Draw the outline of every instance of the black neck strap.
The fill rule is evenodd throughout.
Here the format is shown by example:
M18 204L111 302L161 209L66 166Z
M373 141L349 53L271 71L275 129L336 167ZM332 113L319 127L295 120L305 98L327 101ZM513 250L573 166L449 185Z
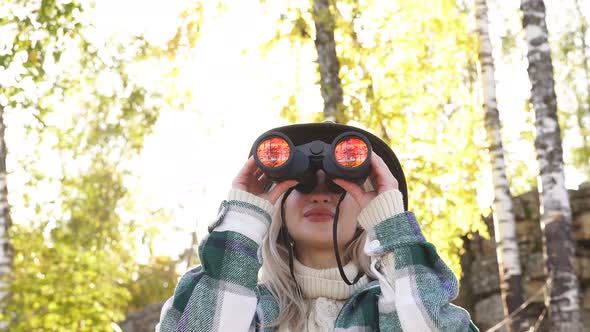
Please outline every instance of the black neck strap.
M346 195L345 191L341 196L336 207L333 225L333 242L334 250L340 275L344 282L349 285L353 285L357 283L363 275L360 270L357 275L352 282L349 280L344 272L339 252L337 238L337 227L339 215L340 205Z
M303 294L301 288L296 279L294 275L294 267L293 269L294 261L294 256L292 243L291 243L285 218L284 205L285 202L290 193L294 190L294 187L288 189L285 193L281 201L281 219L283 224L281 229L283 242L288 251L289 257L289 262L288 262L291 275L296 285L297 290L302 298Z
M349 285L353 285L357 283L363 275L360 270L352 282L347 277L343 268L338 247L337 234L337 226L339 217L340 205L346 195L345 191L341 196L336 207L333 225L333 243L335 255L340 275L344 282ZM286 224L284 208L284 204L288 196L295 188L290 188L284 195L281 202L281 219L283 223L283 228L281 229L283 242L288 251L289 257L289 267L291 275L296 285L298 291L301 295L302 293L301 289L295 278L293 264L294 266L294 255L292 246L290 242L287 225Z

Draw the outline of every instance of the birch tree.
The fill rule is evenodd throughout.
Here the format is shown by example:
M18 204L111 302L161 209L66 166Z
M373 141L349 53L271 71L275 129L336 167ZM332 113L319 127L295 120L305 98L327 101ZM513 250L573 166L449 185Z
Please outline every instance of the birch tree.
M144 136L149 133L159 114L163 101L156 88L149 89L141 83L130 67L140 62L153 48L141 35L132 38L96 37L92 2L82 0L73 2L47 1L34 2L21 0L5 3L7 16L0 18L3 35L0 48L7 52L0 52L0 115L25 114L30 121L22 130L25 141L38 143L36 148L23 153L14 148L10 157L17 161L16 174L24 168L30 177L21 192L15 191L11 197L22 196L21 205L15 205L13 211L21 211L20 218L15 217L10 233L10 242L15 252L10 275L9 295L0 310L0 320L9 326L11 331L51 330L72 331L112 331L111 323L123 320L131 295L128 286L138 265L133 258L136 235L144 230L148 223L123 220L119 214L130 196L123 180L131 172L127 161L133 159L142 148ZM2 126L0 130L0 196L3 215L7 214L5 168L6 149ZM46 172L42 166L50 159L59 160L58 173ZM8 219L4 218L0 226L0 248L6 248L5 229ZM40 195L48 186L60 189L53 195ZM16 132L20 129L17 122L13 127ZM105 85L105 74L111 85Z
M331 0L329 8L335 24L334 35L342 94L342 117L366 127L386 140L398 155L405 171L407 183L411 183L410 204L418 219L423 220L422 229L456 273L460 275L459 252L462 248L461 235L469 231L486 233L487 229L481 220L482 211L478 208L476 191L482 187L478 180L487 169L489 156L480 147L486 144L481 106L474 103L474 94L482 89L476 77L477 45L475 36L468 31L474 14L453 0L430 2L403 0L394 2L371 0ZM318 52L313 37L316 26L313 7L314 0L293 2L281 9L277 19L277 33L264 47L267 51L285 41L305 60L311 52ZM297 118L301 105L299 97L304 97L295 90L281 113L291 121L320 121L326 118L324 112ZM316 89L320 80L302 83L300 90Z
M52 47L64 38L66 29L71 37L75 37L78 32L74 13L80 11L81 7L80 1L58 4L53 1L44 1L37 4L30 4L25 1L4 2L2 9L6 11L0 19L0 28L2 35L0 58L0 68L3 78L0 83L0 330L6 327L6 322L1 317L11 296L14 265L14 249L9 237L12 222L8 199L8 184L6 162L8 150L5 138L5 121L7 110L16 106L16 100L21 100L26 95L23 87L31 83L39 81L44 74L43 63L47 60L60 58L63 51ZM32 99L21 102L23 109L35 103ZM42 94L38 89L37 95Z
M550 288L546 293L551 331L582 331L578 281L574 269L574 244L571 231L572 218L568 195L565 185L563 155L557 111L557 104L554 86L553 69L548 38L548 33L545 17L545 6L543 0L521 0L521 7L528 50L527 56L529 63L528 72L532 87L531 92L531 103L535 113L535 124L536 130L535 145L540 172L541 227L543 232L544 256Z
M476 0L476 16L479 41L479 58L481 65L481 70L484 102L483 106L485 113L485 123L491 160L493 165L492 170L495 197L493 208L494 228L501 289L504 313L507 316L519 307L522 303L521 271L515 221L512 211L512 202L506 172L501 134L501 128L498 109L496 101L496 90L494 74L494 62L489 34L487 13L488 9L486 0ZM522 320L518 316L508 324L509 331L518 331Z
M8 231L11 225L11 221L9 207L7 197L8 192L7 187L6 158L7 153L4 133L5 129L3 117L4 113L4 108L0 103L0 311L2 311L2 304L9 295L9 291L10 284L9 279L11 275L13 260L13 250L8 237ZM0 321L0 330L6 328L5 323Z

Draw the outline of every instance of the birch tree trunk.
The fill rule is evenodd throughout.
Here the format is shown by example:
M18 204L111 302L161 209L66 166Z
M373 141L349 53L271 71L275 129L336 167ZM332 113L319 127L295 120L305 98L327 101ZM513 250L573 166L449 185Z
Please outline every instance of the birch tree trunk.
M9 212L9 207L7 199L7 184L6 161L7 151L5 141L5 129L3 117L4 115L4 108L0 104L0 312L3 311L2 305L4 300L9 296L10 276L11 276L13 257L13 251L8 238L8 230L11 224L11 220ZM6 324L0 321L0 330L6 329Z
M316 31L315 47L317 51L320 75L321 92L324 103L324 111L325 119L339 123L346 123L346 118L343 112L343 95L341 83L339 76L340 64L336 52L336 45L334 37L335 22L333 15L330 10L330 5L329 0L314 0L313 7L313 18L315 23Z
M499 113L496 101L496 93L492 47L489 37L488 20L487 14L488 10L486 0L476 0L476 17L479 40L479 59L481 64L485 117L485 124L493 168L492 170L495 196L494 203L494 229L499 270L501 291L505 317L515 311L522 303L521 268L519 258L519 253L514 216L512 212L512 202L506 173L501 135ZM509 331L520 331L522 316L517 316L507 326Z
M531 103L535 113L535 124L536 130L535 145L541 180L541 226L543 233L545 267L551 286L545 301L549 308L550 331L582 331L578 281L574 269L574 244L571 232L572 217L568 194L564 184L563 155L554 86L553 70L545 16L545 6L543 0L522 0L523 23L528 49L527 55L529 63L528 72L532 86L531 95Z

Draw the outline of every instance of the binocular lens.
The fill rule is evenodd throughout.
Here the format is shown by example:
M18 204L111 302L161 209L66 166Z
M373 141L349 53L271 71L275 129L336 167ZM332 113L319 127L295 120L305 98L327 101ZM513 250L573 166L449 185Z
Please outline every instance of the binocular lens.
M291 153L291 149L289 143L285 139L278 137L272 137L267 139L260 143L257 149L257 156L261 163L265 166L270 168L274 168L279 167L288 161Z
M369 152L369 148L366 142L359 138L355 137L350 137L344 139L337 144L334 151L334 156L335 160L340 166L349 168L353 168L358 166L362 164L368 158Z

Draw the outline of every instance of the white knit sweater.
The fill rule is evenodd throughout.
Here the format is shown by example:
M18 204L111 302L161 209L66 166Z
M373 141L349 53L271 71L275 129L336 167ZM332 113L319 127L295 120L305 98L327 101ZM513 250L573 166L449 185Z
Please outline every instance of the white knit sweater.
M334 331L334 323L339 312L345 302L352 294L356 290L366 285L369 281L367 277L363 276L356 284L351 286L346 284L341 277L337 267L326 269L315 269L305 266L296 260L294 262L294 271L296 279L300 286L309 307L309 314L307 318L305 331ZM357 267L351 262L344 266L345 273L349 280L353 280L356 276L358 272ZM285 323L279 327L279 332L285 332L290 331Z

